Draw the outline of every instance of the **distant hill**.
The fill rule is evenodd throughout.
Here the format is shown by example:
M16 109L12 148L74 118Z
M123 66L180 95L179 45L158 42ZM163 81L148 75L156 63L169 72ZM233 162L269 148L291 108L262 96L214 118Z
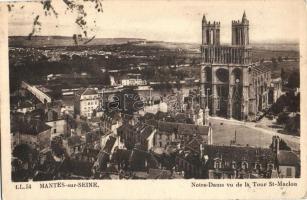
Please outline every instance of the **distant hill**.
M124 44L129 43L139 45L160 47L170 49L180 49L194 51L200 51L200 44L196 43L179 43L175 42L153 41L149 41L145 39L137 38L95 38L88 43L84 44L91 39L83 38L85 39L79 40L79 45L82 46L108 45L117 44ZM9 36L9 47L45 47L68 46L75 46L75 41L74 43L73 37L63 36L34 36L29 41L27 36ZM256 50L281 51L294 51L299 52L299 43L287 43L277 42L275 43L251 43L251 46Z
M299 44L297 43L287 43L278 42L274 43L252 43L251 46L255 49L267 50L276 51L299 51Z
M27 36L10 36L9 39L9 46L12 47L46 47L67 46L75 46L75 42L72 37L64 36L33 36L30 41ZM79 45L91 46L94 45L105 45L118 44L122 44L132 42L140 42L145 41L144 39L134 38L95 38L91 41L89 43L85 44L90 39L84 38L81 40L79 40Z

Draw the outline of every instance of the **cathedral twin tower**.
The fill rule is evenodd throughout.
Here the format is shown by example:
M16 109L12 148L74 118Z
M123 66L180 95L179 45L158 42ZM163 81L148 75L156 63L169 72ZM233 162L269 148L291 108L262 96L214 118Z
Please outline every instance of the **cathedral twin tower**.
M254 83L254 78L258 73L259 70L255 64L251 62L251 48L249 45L249 22L247 19L245 11L241 21L232 21L232 30L231 45L220 45L220 22L208 22L204 14L202 21L202 38L201 53L202 57L201 74L201 86L202 106L203 108L207 107L210 109L211 115L216 116L214 115L230 118L234 118L240 120L253 120L260 108L259 105L259 101L262 101L262 93L258 98L254 90L258 88Z
M232 21L232 45L249 45L249 22L246 17L246 13L244 12L241 23L240 21ZM202 44L205 45L219 45L220 43L220 22L216 22L214 21L213 23L207 22L205 15L203 15L202 24Z

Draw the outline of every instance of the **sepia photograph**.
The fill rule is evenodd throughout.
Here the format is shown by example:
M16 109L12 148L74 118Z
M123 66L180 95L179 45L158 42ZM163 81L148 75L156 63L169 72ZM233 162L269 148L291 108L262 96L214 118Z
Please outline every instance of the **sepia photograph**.
M283 178L301 178L301 148L300 41L300 18L299 5L290 1L267 1L263 4L258 1L225 3L221 1L182 1L60 0L12 2L6 4L8 25L9 114L9 141L5 144L10 146L10 181L15 182L33 182L63 180L112 180L137 179L141 180L168 179L279 179L278 186L288 186Z

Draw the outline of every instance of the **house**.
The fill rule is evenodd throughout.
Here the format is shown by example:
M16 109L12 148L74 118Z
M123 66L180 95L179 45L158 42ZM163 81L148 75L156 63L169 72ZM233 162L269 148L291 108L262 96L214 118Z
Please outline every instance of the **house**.
M112 133L116 135L117 135L117 129L121 126L122 122L120 113L118 112L112 111L114 112L105 112L100 118L100 124L101 128L104 133Z
M115 164L119 170L131 171L136 172L148 172L149 169L158 169L159 165L160 165L158 161L152 153L146 151L142 146L138 145L136 145L136 147L131 150L123 149L118 149L117 147L111 157L111 163Z
M76 93L75 97L74 108L74 113L81 116L86 117L90 119L91 118L93 114L93 110L94 110L101 104L100 99L97 89L87 88L85 89L80 91Z
M17 110L17 112L25 113L30 112L34 110L35 110L35 105L33 105L33 103L29 101L24 101L23 103L23 101L20 103L18 103Z
M177 154L175 160L175 170L180 173L183 174L184 178L206 178L204 169L202 161L200 158L200 154L189 149L185 150L184 149L180 149Z
M46 114L46 122L45 120L46 125L50 126L51 128L51 138L55 136L58 136L62 134L66 135L69 131L70 132L68 129L67 122L65 119L58 116L58 113L53 110L49 109Z
M106 142L103 146L99 153L98 154L96 162L95 162L93 167L94 171L99 171L97 172L105 171L107 168L111 158L112 154L114 150L114 145L116 141L116 138L112 136L109 136Z
M282 80L279 76L279 78L272 79L270 87L269 98L270 104L272 104L276 102L279 97L283 94L282 89Z
M144 149L149 150L154 146L154 136L156 132L156 128L154 126L150 125L140 122L136 123L138 124L132 125L129 123L125 123L117 129L117 133L120 139L121 140L119 141L124 143L127 149L131 149L135 147L136 144L141 145Z
M20 118L22 119L12 118L11 122L12 146L13 148L18 145L21 144L26 144L30 145L33 149L40 148L38 149L43 149L49 146L50 144L51 131L51 127L47 125L39 120L32 119L30 117L26 118Z
M202 126L191 124L169 122L159 121L156 123L157 131L154 140L154 146L166 148L166 146L171 144L173 143L177 143L177 144L182 142L187 143L196 137L205 143L211 144L213 143L212 132L212 128L209 126Z
M277 177L277 169L276 160L273 152L271 149L235 146L224 146L201 144L199 146L194 144L188 144L185 148L181 149L176 157L176 170L183 171L186 178L197 178L218 179L231 178L229 179L238 178L266 178Z
M136 86L145 85L147 84L146 80L141 79L139 78L140 74L127 74L127 77L126 78L122 78L121 81L121 85L126 86Z
M159 164L155 157L150 153L140 148L137 147L132 150L129 158L129 162L130 170L135 171L145 171L149 169L150 168L158 168Z
M72 96L63 96L62 101L62 113L66 113L67 115L67 113L72 114L74 113L74 97Z
M270 178L277 177L277 169L276 158L272 150L268 148L241 147L239 146L225 146L207 145L203 145L201 151L200 156L204 159L204 166L209 179L232 178Z
M149 169L149 170L148 174L147 179L172 179L173 177L173 172L169 170L159 169Z
M63 139L63 145L67 152L69 156L74 156L72 155L77 154L81 152L82 152L85 145L85 141L82 140L81 136L77 135L74 135L67 138Z
M300 172L299 170L300 166L299 165L300 161L297 155L293 152L292 151L280 150L278 154L277 153L278 167L279 177L282 178L295 178L299 177Z
M138 128L134 126L129 123L125 123L117 129L117 135L119 136L120 140L120 142L124 143L126 148L128 149L132 149L134 147L135 143L135 129Z

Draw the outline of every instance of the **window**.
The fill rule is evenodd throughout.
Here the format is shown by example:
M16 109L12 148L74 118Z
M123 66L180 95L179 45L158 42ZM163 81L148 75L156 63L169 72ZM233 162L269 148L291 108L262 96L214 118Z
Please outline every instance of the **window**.
M245 160L243 163L242 161L242 169L247 169L248 168L248 164Z
M55 128L53 132L56 133L56 129Z
M286 171L286 176L288 177L292 177L292 169L291 168L287 168Z
M232 163L232 169L236 169L236 162L234 160Z
M274 167L274 165L270 163L271 164L268 164L267 168L268 170L272 170Z
M262 169L261 168L260 164L258 163L255 164L255 169L258 170Z
M159 147L162 147L162 142L159 142Z
M215 161L214 166L215 169L217 169L221 168L221 163L218 159L218 161Z
M88 105L90 105L90 102L88 102Z

